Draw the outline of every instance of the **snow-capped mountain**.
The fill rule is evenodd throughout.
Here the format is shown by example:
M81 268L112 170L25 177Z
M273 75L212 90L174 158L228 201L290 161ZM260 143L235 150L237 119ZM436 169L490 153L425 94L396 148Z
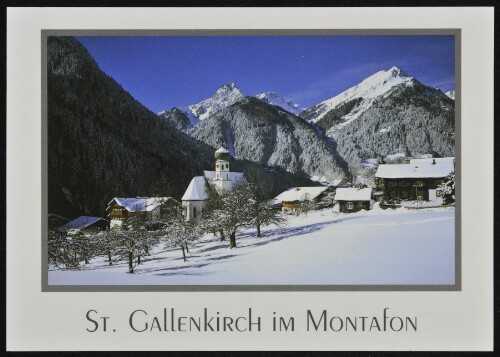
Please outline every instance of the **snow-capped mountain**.
M367 160L383 160L390 157L417 157L428 154L440 156L454 156L454 103L440 90L423 84L397 67L393 67L388 70L379 71L358 84L334 97L309 108L300 114L302 118L320 128L327 136L333 140L339 153L349 164L349 168L362 167Z
M309 108L300 115L310 123L317 123L325 117L333 110L340 109L344 109L345 113L341 116L342 121L339 124L343 126L356 119L364 112L371 107L376 100L389 94L393 88L404 83L407 86L411 86L416 82L414 78L408 75L399 68L395 66L386 71L380 71L367 78L357 85L348 89L334 97Z
M325 177L328 181L343 177L347 167L334 148L318 132L315 127L289 112L264 102L254 97L247 97L202 121L188 133L193 137L214 147L225 146L234 158L246 160L273 167L278 167L292 173L299 174L304 174L310 177Z
M158 115L166 120L170 124L182 131L186 132L191 128L199 124L203 120L223 109L237 102L245 97L242 91L238 88L234 82L230 82L220 87L213 96L198 103L184 107L175 107L171 109L159 112Z
M455 100L455 90L451 90L453 91L448 91L444 94L448 97L453 100Z
M264 102L269 104L278 106L293 114L297 115L306 109L301 107L297 104L289 100L285 100L282 96L275 92L263 92L265 93L258 94L254 97Z
M397 67L378 72L336 96L302 111L298 105L284 99L277 93L267 92L246 98L233 82L220 88L213 97L186 108L175 108L161 114L170 124L213 147L226 146L234 157L281 168L292 173L303 173L310 177L339 178L347 170L352 172L365 167L364 162L380 162L393 157L419 157L423 155L454 156L454 102L440 90L423 84Z
M234 82L231 82L226 84L219 88L213 96L209 98L204 100L197 104L191 105L188 107L190 111L194 116L200 120L204 120L213 113L225 108L244 98L244 95Z
M246 97L244 94L237 86L234 82L230 82L219 88L213 96L198 103L184 107L175 107L169 110L159 112L158 115L166 119L168 123L180 130L186 132L190 129L198 125L202 121L210 117L215 115L222 110ZM275 92L265 92L254 96L258 99L267 104L278 106L291 113L297 115L306 109L289 100L285 100L282 96Z
M186 132L192 127L197 125L200 121L189 109L188 107L179 107L181 108L173 107L175 108L157 113L160 117L164 118L167 123L184 132Z

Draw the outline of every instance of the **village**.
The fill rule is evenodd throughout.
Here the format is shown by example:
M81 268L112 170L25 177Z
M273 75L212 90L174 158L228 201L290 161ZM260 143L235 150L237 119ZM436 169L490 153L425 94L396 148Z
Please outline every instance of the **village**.
M273 198L264 197L258 184L249 181L243 173L230 171L230 155L228 150L222 147L215 151L215 171L204 171L203 176L193 177L180 202L171 197L137 197L133 198L115 197L108 204L106 217L81 216L71 221L57 215L49 215L49 228L48 251L50 276L61 276L60 271L89 271L97 264L102 267L127 267L121 272L150 272L151 267L150 260L156 266L164 254L176 254L174 260L181 265L171 269L188 269L193 266L188 262L195 257L197 262L203 261L203 252L215 243L219 251L224 246L235 257L233 248L261 247L282 239L273 239L273 235L291 237L310 232L292 227L297 226L317 229L350 217L367 217L371 220L379 215L385 220L395 217L394 213L423 213L427 216L445 209L448 219L454 203L454 176L455 164L454 157L411 159L401 164L379 164L375 176L375 188L361 184L353 185L341 180L309 187L292 187ZM402 216L394 221L403 226L406 221L398 221ZM323 233L321 239L328 239L328 234Z

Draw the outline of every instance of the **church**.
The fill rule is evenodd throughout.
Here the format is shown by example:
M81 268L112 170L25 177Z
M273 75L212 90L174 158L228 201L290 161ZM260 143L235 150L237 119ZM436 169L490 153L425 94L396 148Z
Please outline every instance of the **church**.
M182 198L182 205L184 209L186 220L190 220L199 218L203 212L204 201L208 198L208 193L210 189L215 189L220 193L231 190L237 182L247 182L242 172L231 172L229 166L230 152L226 149L222 147L215 151L215 171L204 171L204 176L197 176L192 179Z

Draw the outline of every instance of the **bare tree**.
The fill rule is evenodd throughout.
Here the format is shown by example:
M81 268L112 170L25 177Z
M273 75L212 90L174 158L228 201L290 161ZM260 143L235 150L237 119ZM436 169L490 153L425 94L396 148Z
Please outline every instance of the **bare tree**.
M150 248L157 243L157 236L152 232L146 230L144 226L138 226L133 220L123 221L121 226L113 227L110 231L112 238L116 244L116 253L121 257L127 259L129 273L134 273L134 268L141 263L141 257L150 255Z
M239 229L245 225L251 224L250 204L253 199L247 183L241 182L233 186L232 190L220 193L214 192L209 193L209 196L219 194L218 206L210 207L210 210L206 209L204 213L203 226L213 231L222 231L227 233L229 237L229 248L236 248L236 234Z
M49 230L48 235L48 260L49 264L52 264L57 267L65 269L79 269L79 261L75 259L74 248L71 240L68 240L66 232L62 232L55 230Z

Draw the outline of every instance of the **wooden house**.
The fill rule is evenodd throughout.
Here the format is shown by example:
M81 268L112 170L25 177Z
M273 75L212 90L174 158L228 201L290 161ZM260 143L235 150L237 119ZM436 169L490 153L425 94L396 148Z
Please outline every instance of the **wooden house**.
M107 212L110 221L111 227L115 226L119 226L125 221L131 218L139 218L140 221L148 221L165 219L170 212L176 207L181 206L179 202L171 197L153 197L123 198L115 197L108 203Z
M329 193L333 192L334 188L327 186L315 186L313 187L292 187L285 191L280 194L274 198L274 202L281 203L282 212L287 214L296 213L307 201L319 204L325 196ZM330 203L333 205L333 198Z
M340 212L346 213L359 211L363 209L367 210L371 209L372 201L372 188L355 188L352 187L348 188L337 188L335 195L335 199L338 203Z
M403 164L379 165L375 176L377 187L384 193L380 196L380 200L386 199L395 201L410 200L433 201L437 199L436 188L440 186L448 175L454 171L454 158L449 158L431 159L413 159L407 164Z
M81 216L57 228L57 231L64 233L70 233L75 234L81 232L93 230L105 230L109 228L110 222L106 219L99 217L85 216Z

